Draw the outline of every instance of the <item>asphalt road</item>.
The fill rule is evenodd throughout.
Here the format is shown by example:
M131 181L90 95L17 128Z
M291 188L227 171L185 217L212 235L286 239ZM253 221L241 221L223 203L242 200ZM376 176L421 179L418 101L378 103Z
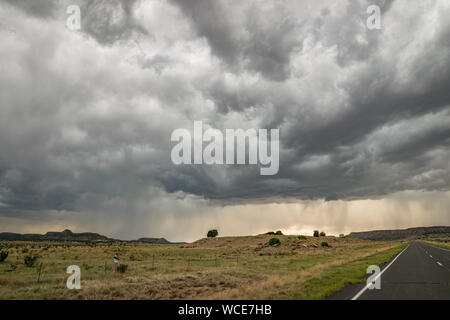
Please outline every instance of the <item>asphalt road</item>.
M376 300L450 300L450 250L443 249L425 244L420 242L413 242L383 269L380 276L381 280L381 289L366 289L364 285L356 285L346 287L330 297L332 299Z

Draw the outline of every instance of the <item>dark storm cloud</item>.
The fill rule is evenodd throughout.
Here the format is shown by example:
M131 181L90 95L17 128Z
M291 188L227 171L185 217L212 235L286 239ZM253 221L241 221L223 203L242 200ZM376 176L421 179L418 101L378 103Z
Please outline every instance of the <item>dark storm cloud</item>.
M0 58L8 62L0 76L0 213L4 215L50 210L82 212L94 208L115 208L117 199L122 200L120 210L144 212L148 203L173 202L172 197L200 196L224 204L284 201L288 199L343 199L370 198L404 190L448 190L450 185L449 151L450 61L450 10L444 1L436 1L424 10L402 1L379 2L383 12L383 30L368 30L365 25L367 1L352 5L340 3L249 1L78 1L82 9L82 33L72 33L65 29L65 7L48 2L34 10L33 1L13 2L0 6L4 24L18 31L14 34L0 31L3 49ZM177 128L192 129L193 120L201 120L215 128L281 128L280 172L275 177L260 176L256 166L174 166L170 160L170 133Z
M82 31L91 36L103 44L112 44L117 41L129 39L134 33L147 35L148 33L136 19L133 9L139 0L76 0L72 1L66 0L35 0L31 1L25 0L6 0L7 3L16 7L33 16L46 19L49 18L61 18L66 14L66 10L69 5L79 5L82 19Z
M83 31L94 37L98 41L103 44L111 44L119 40L125 40L130 38L133 34L133 32L140 34L148 34L146 30L135 18L133 8L138 1L136 0L91 0L83 3L81 9L84 14L83 17L84 20L82 26Z
M263 76L276 81L284 81L289 75L289 64L292 51L301 49L301 40L298 36L301 32L301 23L292 16L289 6L279 2L272 3L267 2L262 5L253 1L248 3L237 1L173 0L190 19L198 35L206 38L214 54L226 63L231 70L238 72L244 68L260 72Z

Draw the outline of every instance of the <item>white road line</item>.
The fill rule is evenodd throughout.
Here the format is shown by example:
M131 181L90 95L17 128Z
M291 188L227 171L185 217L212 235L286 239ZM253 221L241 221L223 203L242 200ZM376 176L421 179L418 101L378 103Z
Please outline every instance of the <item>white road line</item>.
M382 270L374 280L374 281L378 279L395 261L410 245L408 245L405 249L400 252L387 266ZM351 300L356 300L368 289L369 285L370 284L366 284Z

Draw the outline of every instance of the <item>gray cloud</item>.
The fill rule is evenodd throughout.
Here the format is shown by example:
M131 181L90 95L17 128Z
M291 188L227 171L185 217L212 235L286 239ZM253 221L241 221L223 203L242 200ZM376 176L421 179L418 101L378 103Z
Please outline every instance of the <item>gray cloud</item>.
M59 0L37 0L33 1L21 0L4 0L5 3L15 6L23 10L28 14L39 17L44 18L48 18L52 17L55 13L56 9L58 6Z
M142 34L148 36L148 32L138 21L134 13L134 8L139 1L137 0L76 0L72 1L68 0L37 0L33 1L21 0L5 0L8 4L16 7L28 14L35 17L47 19L54 18L63 21L67 14L66 10L69 5L79 5L82 19L82 31L88 35L91 36L102 44L109 45L121 40L127 40L135 34Z
M245 69L258 72L265 77L277 81L284 81L289 75L290 56L292 52L301 50L302 40L299 36L303 30L298 19L292 15L292 11L288 4L280 2L262 4L254 1L247 2L233 1L173 0L183 11L190 20L198 35L206 38L213 53L219 57L233 72L239 72Z
M344 3L232 1L118 1L78 1L82 9L82 31L71 32L65 28L65 2L56 2L8 1L0 5L2 51L0 59L7 62L0 76L0 216L7 217L55 216L51 212L99 213L116 206L141 218L149 207L157 216L157 203L175 201L180 212L201 199L214 206L325 199L330 200L370 199L408 190L449 191L450 87L450 10L444 1L430 1L426 10L403 1L378 2L382 9L383 30L368 30L365 26L367 2L350 5ZM170 133L177 128L191 128L194 120L201 120L215 128L281 128L280 172L274 177L260 176L256 166L174 166L170 160ZM195 210L185 209L187 216Z
M84 13L83 18L82 30L92 36L98 41L103 44L111 44L119 40L126 40L133 36L133 33L148 35L147 31L136 19L133 9L138 0L91 0L81 4L81 8L83 13Z

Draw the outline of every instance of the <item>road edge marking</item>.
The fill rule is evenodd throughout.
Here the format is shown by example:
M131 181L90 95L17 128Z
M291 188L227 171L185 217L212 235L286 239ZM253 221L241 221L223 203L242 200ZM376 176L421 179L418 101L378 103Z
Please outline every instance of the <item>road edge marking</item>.
M410 244L408 244L408 246L399 253L384 269L378 274L374 280L374 281L378 279L396 260L405 250L409 248ZM356 300L368 289L369 285L367 284L350 300Z

